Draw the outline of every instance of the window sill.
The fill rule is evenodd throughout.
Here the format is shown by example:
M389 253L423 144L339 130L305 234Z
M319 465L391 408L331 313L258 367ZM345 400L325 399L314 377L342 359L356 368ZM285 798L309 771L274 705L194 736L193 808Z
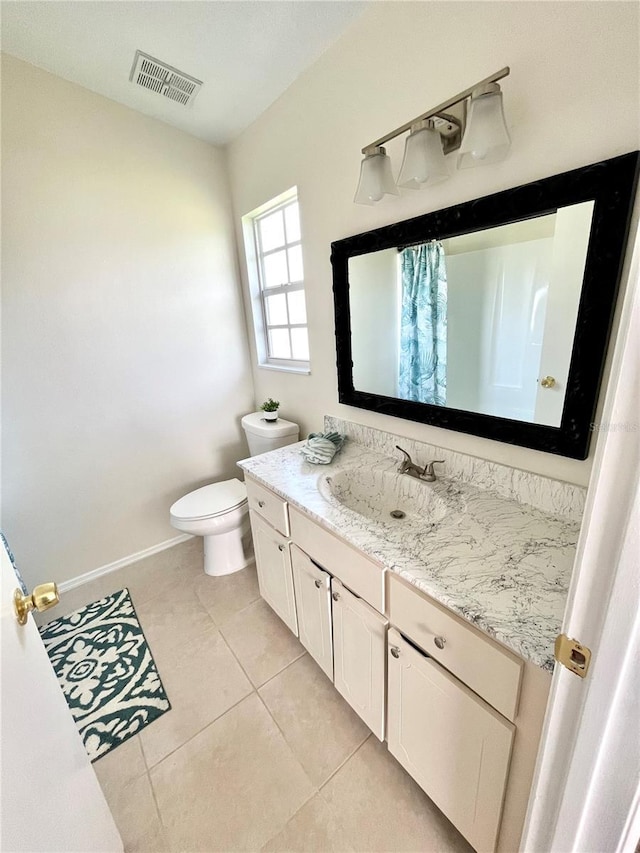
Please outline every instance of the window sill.
M259 363L257 368L281 372L291 373L303 375L310 375L311 373L310 367L293 367Z

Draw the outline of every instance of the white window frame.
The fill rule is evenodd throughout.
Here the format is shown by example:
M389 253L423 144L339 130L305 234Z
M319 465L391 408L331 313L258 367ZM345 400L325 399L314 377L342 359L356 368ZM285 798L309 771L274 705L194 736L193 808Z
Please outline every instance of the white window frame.
M259 367L287 372L310 373L310 361L275 358L269 355L268 330L273 329L284 328L288 329L305 328L308 336L308 324L268 325L266 309L265 296L290 293L297 291L305 291L305 280L266 289L263 285L264 275L263 260L270 254L302 244L302 239L287 242L286 227L285 222L285 244L274 249L263 252L261 247L258 223L261 219L298 201L297 188L294 187L251 212L242 218L243 230L247 261L247 268L256 345Z

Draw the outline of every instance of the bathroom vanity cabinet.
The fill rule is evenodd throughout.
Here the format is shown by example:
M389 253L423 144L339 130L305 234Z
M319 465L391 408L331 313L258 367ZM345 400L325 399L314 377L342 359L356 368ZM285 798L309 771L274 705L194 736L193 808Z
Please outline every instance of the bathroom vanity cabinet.
M300 641L345 698L381 742L385 738L386 651L386 633L388 622L384 614L384 576L382 568L308 519L277 496L248 478L246 482L254 544L259 587L262 596ZM292 532L290 537L283 534L285 530Z
M549 673L525 661L397 575L388 571L248 476L246 480L261 595L299 639L345 699L420 786L478 851L516 851L521 835L550 681Z

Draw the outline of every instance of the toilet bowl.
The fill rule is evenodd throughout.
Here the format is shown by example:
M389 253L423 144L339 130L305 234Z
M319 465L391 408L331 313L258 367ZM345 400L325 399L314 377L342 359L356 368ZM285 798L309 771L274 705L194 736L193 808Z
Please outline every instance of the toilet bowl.
M174 503L170 509L170 521L175 528L189 534L202 536L204 540L204 572L212 576L226 575L243 569L254 559L250 528L246 487L236 478L203 486L189 493ZM299 429L296 424L280 419L273 423L264 421L262 411L242 417L242 425L246 433L251 455L267 452L298 441Z
M204 540L204 572L213 576L225 575L245 568L253 559L248 512L246 488L237 478L202 487L186 495L170 507L170 521L175 528L189 534L202 536Z

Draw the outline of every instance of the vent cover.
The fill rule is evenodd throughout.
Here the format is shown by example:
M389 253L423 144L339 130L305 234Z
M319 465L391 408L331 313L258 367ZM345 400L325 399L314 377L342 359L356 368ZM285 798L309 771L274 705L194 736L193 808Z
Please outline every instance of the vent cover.
M202 82L166 64L155 58L137 50L130 76L130 81L185 106L191 104L202 86Z

